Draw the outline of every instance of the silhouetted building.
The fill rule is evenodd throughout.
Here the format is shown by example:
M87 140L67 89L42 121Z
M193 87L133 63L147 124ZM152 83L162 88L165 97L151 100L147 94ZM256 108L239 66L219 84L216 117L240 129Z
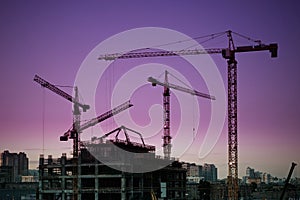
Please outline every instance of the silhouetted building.
M38 182L19 182L17 183L8 183L0 185L0 199L3 200L33 200L37 199L36 196L36 194L38 186Z
M249 167L247 167L246 170L246 176L250 178L254 178L255 176L254 169L253 169Z
M12 182L13 174L13 167L9 166L0 166L0 183L7 183Z
M160 159L155 156L155 146L144 145L127 141L118 140L109 142L99 141L99 143L85 143L86 147L81 149L78 160L68 158L64 153L60 158L56 159L49 155L47 160L41 154L39 166L39 186L38 199L72 199L75 191L77 191L78 199L147 199L151 200L154 195L158 198L173 199L184 199L186 192L186 171L178 161L170 162L169 159L166 165L166 159ZM120 165L124 167L135 167L130 165L130 162L125 161L129 159L137 159L141 166L145 167L150 163L163 163L165 167L158 170L141 173L131 173L117 170L109 167L115 165ZM120 155L119 147L127 151L132 152L132 158ZM95 154L101 156L101 162L94 157ZM105 159L109 162L110 166L104 163Z
M187 171L187 177L199 177L200 171L201 170L200 166L195 164L196 163L183 163L183 169L184 167Z
M203 166L202 171L202 176L203 176L205 181L214 182L218 181L217 180L217 169L214 164L209 164L205 163Z
M201 179L202 180L207 181L213 183L217 181L218 177L217 169L214 164L209 164L205 163L202 167L202 165L197 165L194 163L187 163L183 162L181 166L187 170L187 182L199 183Z
M277 182L275 178L274 180L273 178L270 174L261 172L259 171L255 171L255 169L248 167L246 169L246 176L243 177L243 182L247 184L256 183L256 184L267 183L265 184L275 183Z
M21 180L21 176L24 175L28 175L28 159L25 153L23 152L18 153L20 154L15 153L11 153L7 150L0 154L0 166L4 169L3 167L11 167L10 176L10 182L20 182Z

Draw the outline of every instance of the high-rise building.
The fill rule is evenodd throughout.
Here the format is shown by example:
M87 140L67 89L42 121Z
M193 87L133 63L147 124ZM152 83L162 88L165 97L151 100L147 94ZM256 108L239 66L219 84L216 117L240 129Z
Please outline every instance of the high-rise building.
M195 164L196 163L184 163L183 162L182 167L187 170L187 177L199 177L200 171L200 166Z
M246 171L246 175L247 177L254 178L255 177L255 173L254 169L253 169L249 167L247 167Z
M203 166L202 170L202 174L204 178L204 180L212 182L216 182L217 180L217 169L214 164L209 164L205 163Z
M197 180L193 178L198 176L199 180L203 180L211 182L216 182L218 178L217 175L217 169L214 164L209 164L205 163L202 167L202 165L197 165L194 163L183 163L183 165L182 165L187 171L187 176L189 180ZM198 182L199 184L199 181Z
M262 178L262 182L266 183L267 184L271 183L271 175L267 173L263 173Z
M24 175L28 175L28 159L25 153L24 152L16 153L11 153L7 150L4 151L4 152L0 154L0 167L2 168L7 167L11 167L12 169L11 178L9 179L13 182L18 182L21 180L21 176Z
M243 181L248 184L254 183L259 184L263 182L268 184L269 183L271 182L271 175L269 174L258 171L255 171L255 169L248 167L246 169L246 175L247 176L243 177Z
M18 166L19 164L18 173L20 175L28 175L28 171L29 165L28 159L26 153L22 152L21 151L18 155Z

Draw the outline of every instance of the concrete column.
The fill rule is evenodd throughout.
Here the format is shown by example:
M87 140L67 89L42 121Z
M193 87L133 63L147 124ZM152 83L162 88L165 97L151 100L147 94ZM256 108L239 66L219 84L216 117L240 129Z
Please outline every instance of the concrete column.
M131 199L133 199L133 181L134 177L133 179L133 173L131 173L131 181L130 185L131 193Z
M96 162L95 165L95 176L96 174L95 183L95 200L98 200L99 198L99 194L98 196L99 190L99 178L97 177L98 175L98 166Z
M144 179L143 181L144 176L142 173L141 176L139 183L139 187L141 190L141 199L143 199L144 195Z
M121 183L121 200L126 200L126 179L125 174L126 173L122 172Z
M61 176L65 176L66 174L65 168L66 160L66 155L64 152L61 157ZM61 181L63 182L61 182L62 186L61 184L62 190L62 200L65 200L65 192L66 186L65 181L65 177L62 177Z
M78 156L78 163L77 161L78 165L77 172L78 184L77 182L78 186L77 184L78 192L78 200L81 200L81 156Z
M44 156L45 155L41 154L39 160L39 194L38 199L41 200L43 199L43 185L42 178L44 174L44 169L43 171L44 165Z

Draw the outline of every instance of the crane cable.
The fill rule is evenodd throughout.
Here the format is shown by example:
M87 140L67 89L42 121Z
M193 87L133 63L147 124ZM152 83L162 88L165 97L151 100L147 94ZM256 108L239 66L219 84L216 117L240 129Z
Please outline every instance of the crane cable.
M226 31L223 32L215 33L202 36L195 37L183 40L175 41L176 42L171 42L163 44L157 45L150 47L151 48L156 48L164 46L168 46L169 45L182 43L187 42L194 40L198 40L200 39L207 38L209 39L203 40L205 41L201 43L203 43L208 41L225 34L228 32ZM208 38L209 36L210 38ZM188 48L190 48L189 46Z
M232 33L240 37L252 42L255 43L261 44L262 43L261 40L256 40L247 36L240 34L236 32L231 31L233 32Z
M193 117L193 123L192 121L193 125L192 123L193 129L193 142L195 139L195 135L196 137L195 130L195 98L193 95L192 99L193 107L192 111L193 110L192 116L193 114L192 119Z
M225 33L227 32L223 32L218 34L213 34L212 33L211 38L209 38L201 42L198 43L200 44L195 44L188 47L183 50L186 50L192 48L201 44L203 44L209 41L217 38L224 35L224 33Z
M184 82L182 81L174 75L172 74L168 71L167 73L177 80L178 81L187 87L191 89L193 89L191 87Z
M166 46L188 42L193 40L197 40L201 39L208 38L196 45L193 45L189 47L188 47L184 49L188 49L191 48L200 44L206 43L206 42L214 39L223 35L227 34L227 31L222 31L224 32L220 32L206 35L202 36L195 37L187 39L171 42L166 43L162 44L155 45L148 47L144 47L137 49L127 51L119 52L121 54L125 54L129 52L138 51L153 49L155 49Z
M209 41L217 38L221 36L226 35L230 32L240 37L252 42L260 45L262 44L261 40L256 40L244 35L238 33L233 31L227 30L229 31L226 31L210 34L202 36L195 37L187 39L171 42L166 43L162 44L155 45L148 47L143 47L138 49L130 50L119 52L119 54L125 54L129 52L141 51L145 50L156 49L162 47L171 45L180 44L194 40L204 39L204 40L198 43L199 44L194 44L191 46L185 48L180 50L187 50L191 48L205 43ZM208 39L205 39L206 37Z
M194 110L195 106L195 99L196 98L192 97L192 109L193 107L192 118L193 118L192 121L192 126L193 142L195 139L195 135L196 137L195 130L195 108ZM178 81L187 87L191 89L192 89L189 85L182 81L174 75L172 74L168 71L166 72ZM163 73L158 77L161 77Z

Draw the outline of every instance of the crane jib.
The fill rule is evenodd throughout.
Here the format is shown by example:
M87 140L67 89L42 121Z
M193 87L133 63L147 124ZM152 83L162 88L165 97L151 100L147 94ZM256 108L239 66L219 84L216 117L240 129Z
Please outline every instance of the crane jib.
M40 84L41 86L46 88L61 96L66 99L76 104L82 108L84 112L90 108L90 106L89 105L81 104L81 103L76 101L75 98L58 88L54 85L43 79L37 75L34 76L34 81Z

